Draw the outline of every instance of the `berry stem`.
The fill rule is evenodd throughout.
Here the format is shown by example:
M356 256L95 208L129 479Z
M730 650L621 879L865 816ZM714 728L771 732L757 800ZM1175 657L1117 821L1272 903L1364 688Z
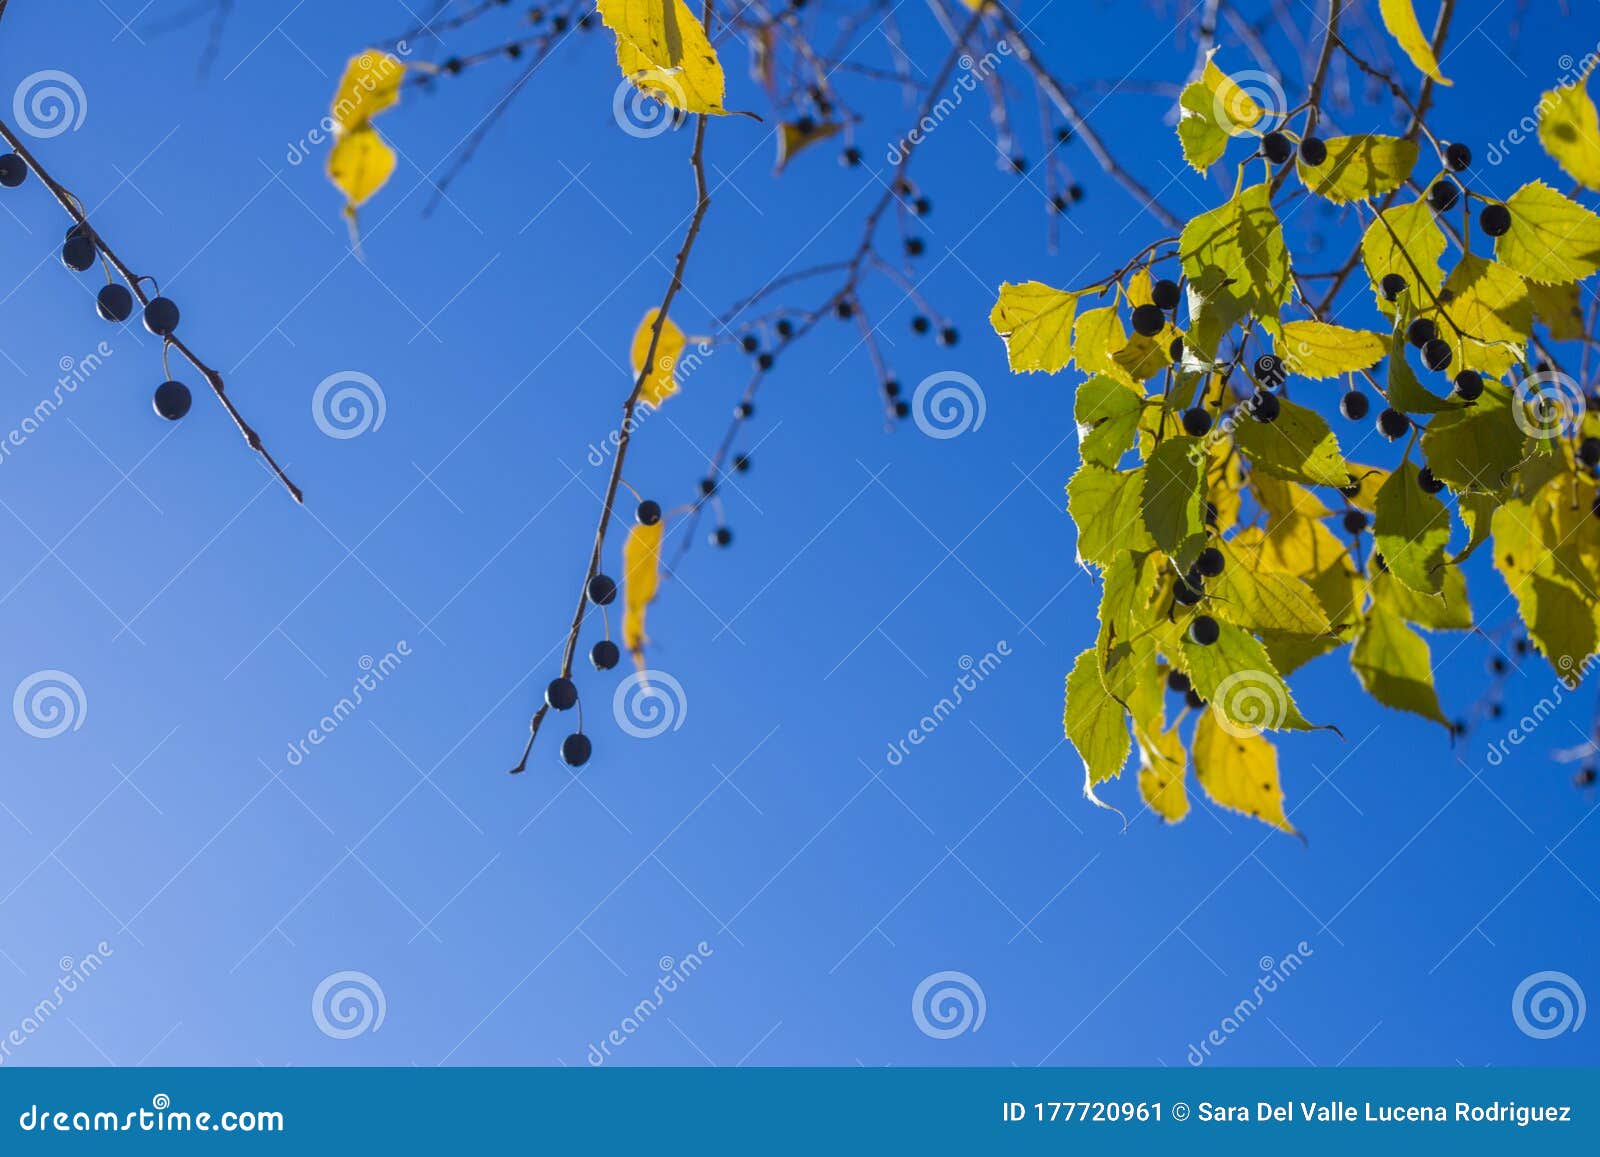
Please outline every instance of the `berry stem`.
M85 228L100 252L127 284L142 306L150 300L142 286L142 279L131 270L108 244L102 234L89 223L77 199L48 172L6 122L0 119L0 137L36 176L72 219ZM226 394L222 376L199 358L180 337L174 334L166 337L163 354L167 345L177 351L206 381L252 449L257 453L298 504L304 502L302 491L294 484ZM0 2L0 16L5 5Z

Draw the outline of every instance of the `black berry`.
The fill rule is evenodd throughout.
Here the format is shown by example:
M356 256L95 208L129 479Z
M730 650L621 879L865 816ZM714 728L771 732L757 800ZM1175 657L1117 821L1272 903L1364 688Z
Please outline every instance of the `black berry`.
M545 695L546 704L551 708L558 711L568 710L576 704L578 697L577 689L571 679L559 676L548 684Z
M1578 448L1577 454L1579 459L1583 464L1592 468L1600 463L1600 438L1590 436L1582 439Z
M1437 329L1435 323L1429 318L1416 318L1408 326L1406 336L1412 346L1421 349L1437 337Z
M187 386L180 382L170 380L161 384L156 390L153 397L153 404L156 414L167 420L174 421L182 418L189 412L192 401L191 393Z
M940 329L937 339L938 344L942 346L948 347L956 345L959 339L958 331L954 327L946 326Z
M733 537L731 531L726 527L719 527L710 535L710 540L715 546L724 547L730 545Z
M1449 342L1436 338L1427 343L1423 348L1423 360L1429 369L1438 372L1447 369L1454 357Z
M751 462L750 458L747 454L741 453L736 455L732 461L732 466L735 472L744 473L749 470Z
M1199 587L1181 580L1176 583L1174 591L1174 599L1179 605L1192 606L1198 603L1204 595Z
M913 201L912 206L913 212L920 217L926 216L931 210L931 203L930 199L924 196L919 196Z
M1280 401L1276 395L1259 389L1249 401L1250 413L1257 421L1269 423L1276 420L1280 412Z
M1195 689L1191 688L1185 693L1185 701L1187 706L1192 710L1198 711L1205 706L1205 701Z
M741 339L741 347L745 353L753 354L758 350L759 346L758 340L754 335L746 334Z
M1198 615L1191 621L1189 633L1192 640L1203 646L1209 646L1216 642L1220 635L1220 628L1216 620L1206 615Z
M1180 336L1174 338L1170 344L1168 351L1170 359L1173 363L1182 363L1184 354L1183 338Z
M1301 142L1299 150L1301 162L1310 167L1317 167L1324 163L1327 157L1327 147L1323 139L1313 136L1307 136Z
M925 251L925 243L920 237L910 237L905 240L904 245L904 249L907 255L911 257L917 257L922 255Z
M1418 471L1417 481L1420 488L1427 494L1438 494L1444 487L1444 483L1437 479L1429 467L1425 466Z
M109 283L97 293L97 311L104 320L114 323L126 322L131 316L134 300L132 293L126 286L119 283Z
M1196 560L1195 566L1202 577L1213 578L1221 574L1224 568L1225 562L1223 554L1217 547L1207 547L1201 551Z
M27 166L15 152L8 152L0 155L0 185L9 188L15 188L22 184L26 178L28 171Z
M1180 287L1176 282L1169 279L1162 279L1155 282L1151 289L1152 301L1162 311L1171 311L1176 309L1181 299Z
M1460 172L1465 170L1472 164L1472 154L1470 148L1464 144L1456 142L1447 146L1444 157L1446 165L1452 172Z
M1274 388L1280 386L1286 381L1288 374L1281 359L1273 354L1264 354L1256 359L1252 372L1257 383L1266 388Z
M1476 400L1483 392L1483 381L1481 375L1475 371L1469 370L1464 370L1457 374L1454 380L1455 391L1458 397L1466 401Z
M1155 304L1144 304L1135 307L1132 313L1132 324L1135 332L1143 336L1152 337L1161 332L1165 325L1166 321L1162 308Z
M592 744L588 737L579 731L568 736L562 741L561 754L563 762L570 767L580 767L587 763L592 753Z
M777 321L775 325L775 331L780 338L786 339L792 337L794 333L794 326L792 321L786 318Z
M660 504L653 500L644 500L639 503L636 513L636 520L640 525L649 526L657 524L661 520L662 512Z
M735 416L741 419L748 419L753 416L754 410L753 404L747 401L739 403L735 409Z
M1190 677L1184 673L1173 668L1169 673L1167 679L1168 688L1172 691L1180 694L1188 691L1192 685Z
M590 578L586 588L589 600L598 605L605 606L611 604L615 600L617 589L615 581L607 575L597 573Z
M1445 213L1455 206L1459 198L1459 189L1454 183L1447 180L1440 180L1430 187L1428 194L1428 200L1430 205L1436 213Z
M716 480L712 477L707 477L700 480L698 485L699 493L704 497L709 497L715 493L717 487Z
M1385 437L1392 441L1397 439L1406 433L1410 428L1410 420L1405 414L1392 408L1387 408L1380 413L1377 422L1377 428Z
M1293 151L1293 146L1287 136L1280 132L1274 131L1263 136L1261 148L1264 155L1273 165L1281 165L1289 160Z
M1511 227L1512 219L1510 211L1505 205L1496 203L1485 206L1480 215L1480 226L1488 236L1497 238L1506 234Z
M854 308L852 303L847 300L841 300L836 304L835 309L836 316L841 320L848 320L854 315Z
M841 163L848 167L854 167L859 165L862 159L862 154L858 148L851 146L842 151L840 158Z
M151 299L145 307L143 317L145 328L154 335L164 337L171 335L177 328L179 321L179 309L171 299L159 296Z
M770 352L764 351L758 355L756 360L759 369L763 371L768 371L773 367L775 360L774 355Z
M922 315L915 315L911 321L911 327L913 331L918 334L925 334L931 329L931 323L928 318Z
M91 238L83 234L76 234L68 237L63 245L61 256L63 264L68 268L77 272L84 272L94 265L96 254L96 246Z
M1368 516L1361 510L1349 510L1344 513L1342 521L1345 531L1352 535L1358 535L1364 531L1368 524Z
M614 668L620 660L620 652L616 643L608 639L603 639L594 644L590 652L590 660L596 670L608 670Z
M1390 302L1394 302L1407 288L1407 283L1404 277L1396 273L1385 274L1380 283L1380 291L1385 299Z
M1357 421L1365 418L1369 411L1369 398L1359 390L1351 390L1342 397L1340 404L1340 411L1346 419Z
M1182 424L1186 434L1195 437L1202 437L1209 432L1212 426L1212 418L1208 411L1201 407L1194 407L1184 411L1182 418Z

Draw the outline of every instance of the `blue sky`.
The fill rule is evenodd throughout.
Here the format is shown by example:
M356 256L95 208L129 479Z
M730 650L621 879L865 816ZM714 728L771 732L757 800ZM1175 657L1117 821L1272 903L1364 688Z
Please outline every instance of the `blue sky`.
M1497 767L1487 762L1488 724L1451 749L1438 729L1368 702L1340 654L1295 676L1305 713L1343 728L1284 741L1282 779L1304 844L1203 804L1178 828L1097 811L1080 799L1081 767L1060 734L1062 677L1094 632L1095 581L1077 568L1061 488L1077 464L1071 377L1014 379L984 319L1001 279L1077 284L1115 268L1161 230L1074 145L1066 157L1088 194L1049 250L1041 187L1000 170L981 101L939 126L915 166L931 199L922 289L962 332L953 350L912 337L904 294L879 282L864 297L902 382L959 370L983 388L984 425L948 441L885 425L872 367L851 328L831 322L783 357L741 442L754 464L722 492L733 548L695 546L652 614L653 661L684 688L681 726L653 739L627 737L609 719L618 673L580 676L596 755L576 778L559 765L553 727L523 777L510 778L532 704L556 668L605 479L585 456L615 426L633 327L661 296L691 198L686 131L635 141L611 119L617 76L608 32L570 36L427 218L428 180L512 76L497 62L405 99L380 124L403 158L391 184L363 213L365 261L353 256L321 159L289 160L320 119L346 56L411 24L401 3L239 6L203 81L204 22L162 31L181 5L107 0L64 19L49 6L12 6L0 42L5 92L42 68L68 71L82 89L82 125L34 145L126 260L180 302L184 333L307 493L303 510L276 489L208 395L176 426L151 414L158 342L93 316L94 275L70 275L54 257L66 221L35 180L0 197L0 427L17 428L64 371L96 352L99 367L0 463L3 690L56 670L78 682L76 728L50 739L0 727L0 1031L20 1024L89 953L103 965L4 1059L12 1064L579 1064L691 953L699 964L607 1063L1176 1065L1292 952L1301 964L1214 1053L1215 1063L1565 1065L1600 1061L1595 1028L1542 1041L1519 1032L1509 1006L1524 977L1559 970L1599 993L1595 805L1549 752L1582 740L1594 701L1575 695ZM776 269L848 254L907 112L894 95L858 80L865 165L846 171L826 144L775 178L771 125L719 120L707 134L713 203L676 317L694 335ZM1057 0L1025 9L1041 54L1088 91L1096 125L1167 205L1188 214L1218 202L1222 188L1181 170L1164 97L1132 82L1100 104L1093 81L1181 81L1194 54L1161 20ZM1540 8L1507 44L1502 13L1456 39L1435 127L1487 145L1600 38L1592 13L1562 20ZM636 437L625 478L668 506L687 501L749 373L745 357L722 344ZM912 998L923 979L953 970L983 990L982 1028L942 1040L918 1030ZM349 372L380 384L384 421L356 438L327 437L312 416L318 383ZM384 994L382 1026L344 1040L321 1030L311 1007L319 984L358 971ZM1465 715L1488 687L1488 641L1435 638L1440 692ZM895 766L886 754L964 672L1003 643L1007 653L949 721ZM387 654L386 676L329 739L292 764L290 748ZM1555 170L1527 145L1476 178L1500 193ZM1551 694L1553 672L1531 660L1504 684L1511 718ZM930 72L947 48L922 9L902 16L913 57ZM1474 563L1468 579L1492 626L1511 616L1498 577ZM763 107L732 48L729 105ZM1357 108L1350 127L1386 128L1387 109ZM1103 793L1135 816L1128 776Z

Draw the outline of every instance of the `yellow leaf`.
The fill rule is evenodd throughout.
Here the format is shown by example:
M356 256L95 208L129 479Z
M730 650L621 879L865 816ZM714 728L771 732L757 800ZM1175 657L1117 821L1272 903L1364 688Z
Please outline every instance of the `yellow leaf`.
M1073 356L1079 368L1090 374L1104 374L1131 386L1136 384L1130 373L1115 360L1115 355L1129 342L1115 305L1084 312L1077 319L1073 342Z
M1197 779L1214 802L1226 808L1249 815L1289 834L1298 834L1285 815L1283 794L1279 778L1276 750L1272 743L1258 734L1231 733L1220 725L1215 711L1206 710L1195 728L1192 751Z
M1600 114L1587 90L1590 71L1585 71L1575 82L1544 93L1539 104L1539 138L1548 154L1575 180L1590 190L1600 190Z
M1009 364L1013 372L1058 372L1071 362L1071 338L1079 294L1053 288L1037 281L1019 284L1003 283L990 316L991 327L1006 342Z
M842 126L836 122L826 122L819 124L812 124L809 128L793 122L785 122L780 125L775 171L781 172L795 155L811 145L837 134Z
M1584 337L1584 323L1580 287L1576 282L1559 285L1546 285L1530 282L1528 288L1537 320L1545 325L1552 339L1560 341L1579 340Z
M1424 200L1389 208L1367 228L1361 244L1363 258L1382 311L1392 315L1400 304L1408 302L1414 310L1433 300L1443 284L1444 276L1440 261L1447 247L1446 239L1430 206ZM1391 303L1378 292L1380 281L1392 273L1406 280L1406 289L1397 302ZM1427 292L1418 292L1419 271Z
M1384 339L1375 333L1349 329L1313 320L1284 323L1277 348L1290 372L1313 378L1329 378L1370 368L1383 358L1387 349Z
M393 173L397 160L395 152L371 125L365 124L355 130L340 134L329 153L326 170L331 181L346 197L346 214L353 218L356 209L380 189Z
M352 131L369 122L372 117L397 103L406 67L400 60L380 50L370 50L350 59L337 87L331 106L331 114L337 131Z
M1379 0L1380 15L1387 30L1419 70L1440 84L1449 86L1453 83L1443 76L1431 45L1421 28L1411 0Z
M624 610L622 632L624 646L631 652L640 670L644 669L645 619L646 609L656 595L659 585L660 552L664 533L664 521L659 520L652 525L634 524L626 540L623 552L623 588Z
M1185 784L1187 754L1177 729L1163 730L1163 719L1158 715L1150 727L1134 726L1141 757L1138 784L1141 796L1152 811L1168 823L1177 823L1187 815L1190 809Z
M654 362L640 388L638 401L655 408L678 391L678 383L674 375L678 359L686 345L685 334L668 318L663 321L659 340L655 345ZM650 353L652 336L659 310L654 308L646 313L635 334L630 353L633 374L637 377L643 369L645 360Z
M1522 276L1485 256L1465 255L1444 283L1451 297L1443 312L1435 305L1422 314L1435 320L1440 337L1453 346L1455 372L1469 368L1493 377L1503 377L1522 360L1532 323L1532 303Z
M1180 95L1178 133L1186 161L1198 171L1203 172L1223 156L1229 137L1240 135L1258 123L1265 114L1257 102L1214 63L1210 55L1200 77L1185 87Z
M1600 270L1600 216L1537 180L1522 187L1505 203L1511 214L1511 228L1496 241L1496 258L1504 265L1536 283L1557 284L1579 281Z
M1098 667L1095 649L1091 647L1080 654L1066 680L1066 695L1063 722L1065 734L1079 754L1085 769L1084 794L1099 805L1094 789L1099 783L1119 775L1131 749L1125 710L1106 691Z
M725 78L722 66L701 24L684 0L599 0L598 9L604 23L616 33L618 64L624 76L638 89L667 105L692 113L724 115Z
M1417 143L1403 138L1375 134L1331 138L1326 141L1327 157L1320 166L1309 166L1302 157L1297 163L1298 173L1308 188L1332 202L1341 204L1373 197L1396 190L1409 178L1416 164L1419 152Z

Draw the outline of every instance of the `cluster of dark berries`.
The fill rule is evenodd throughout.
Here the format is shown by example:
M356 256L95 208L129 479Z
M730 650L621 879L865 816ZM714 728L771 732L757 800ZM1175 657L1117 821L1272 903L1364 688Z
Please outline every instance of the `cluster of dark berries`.
M1205 706L1205 701L1193 687L1190 677L1177 669L1171 669L1167 677L1167 685L1169 690L1183 696L1188 707L1194 710L1199 710Z
M1176 310L1181 300L1181 289L1177 282L1169 279L1161 279L1152 285L1150 302L1136 306L1132 311L1131 320L1135 332L1146 337L1155 337L1166 327L1168 315Z

